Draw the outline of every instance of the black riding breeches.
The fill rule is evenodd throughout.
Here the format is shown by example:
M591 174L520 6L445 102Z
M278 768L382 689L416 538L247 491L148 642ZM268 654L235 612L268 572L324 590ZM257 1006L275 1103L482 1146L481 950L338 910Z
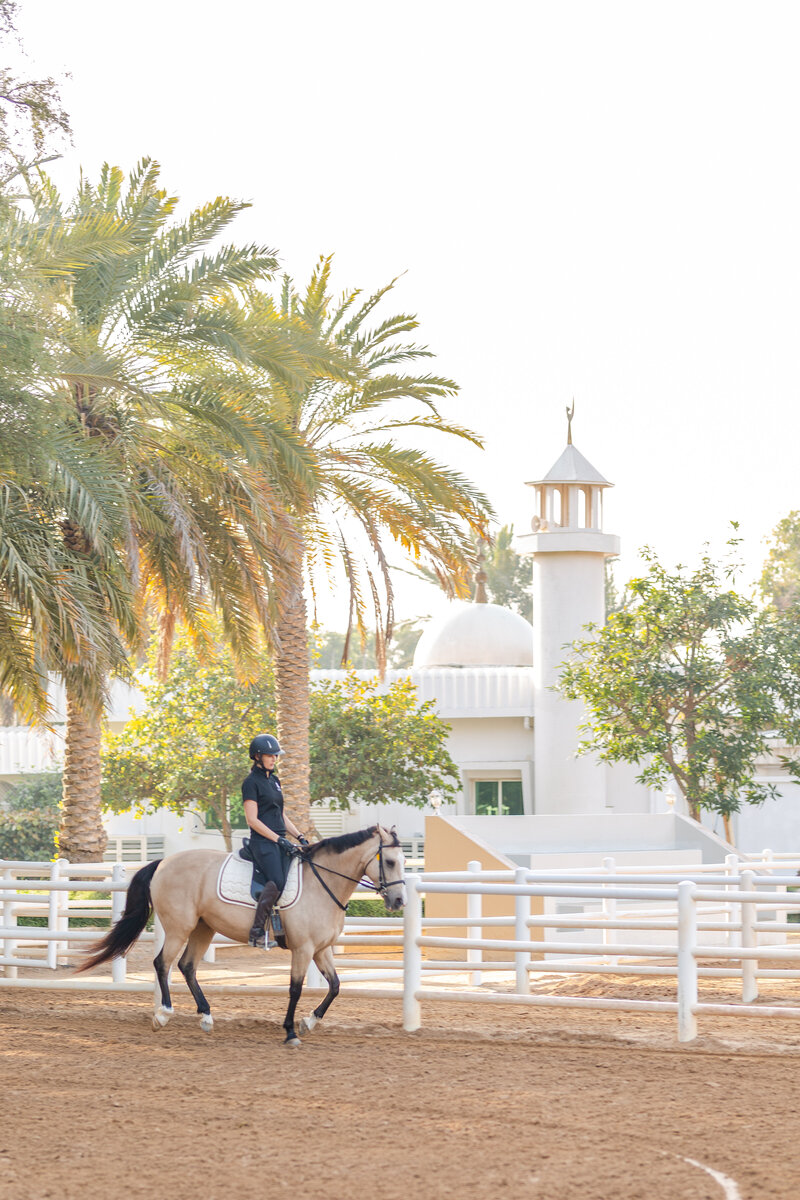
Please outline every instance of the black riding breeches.
M256 865L266 879L275 883L280 893L284 889L290 863L290 856L284 854L274 841L253 834L250 838L249 845Z

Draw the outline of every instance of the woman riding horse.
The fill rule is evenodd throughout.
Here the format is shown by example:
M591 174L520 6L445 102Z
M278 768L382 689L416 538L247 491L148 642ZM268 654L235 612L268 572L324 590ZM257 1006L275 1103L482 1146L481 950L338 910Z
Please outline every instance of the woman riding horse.
M287 832L299 840L301 846L307 846L308 842L284 812L284 803L280 780L274 772L278 757L282 752L277 739L269 734L260 734L250 742L249 755L253 763L252 770L242 784L242 795L245 818L252 833L249 843L249 848L256 866L266 881L259 898L253 923L249 936L249 945L260 948L272 948L278 944L266 932L274 904L284 887L291 859L300 852L287 838Z

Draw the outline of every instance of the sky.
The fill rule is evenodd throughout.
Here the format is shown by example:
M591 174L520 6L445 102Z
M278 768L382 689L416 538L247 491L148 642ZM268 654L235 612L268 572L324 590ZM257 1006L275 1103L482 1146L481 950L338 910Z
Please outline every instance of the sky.
M575 399L574 442L615 487L606 497L605 529L622 537L619 582L637 571L639 547L650 544L667 564L696 561L705 541L721 554L732 520L739 521L746 580L757 578L771 529L800 502L800 74L795 67L800 15L796 3L685 2L409 0L401 6L377 0L227 0L141 0L134 6L91 0L20 0L19 29L37 72L70 71L61 93L73 123L74 144L51 172L70 188L81 164L91 175L105 159L129 168L144 154L162 162L164 182L190 206L222 193L253 202L232 233L277 248L283 268L302 281L320 253L335 252L335 287L376 287L401 274L391 311L413 311L421 318L419 337L437 353L434 369L458 381L462 389L445 413L485 437L484 451L441 442L435 448L488 492L500 522L529 533L535 493L524 484L545 475L566 442L565 408ZM398 574L398 617L439 612L443 604L432 590ZM321 615L330 628L345 626L342 594L324 602Z

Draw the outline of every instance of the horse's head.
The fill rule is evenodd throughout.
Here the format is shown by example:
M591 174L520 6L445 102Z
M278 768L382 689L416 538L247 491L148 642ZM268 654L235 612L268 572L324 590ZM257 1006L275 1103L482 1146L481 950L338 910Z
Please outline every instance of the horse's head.
M404 858L395 827L390 830L378 825L376 831L377 848L375 854L367 865L365 873L378 890L383 898L387 911L399 910L404 907L406 900L406 889L404 879Z

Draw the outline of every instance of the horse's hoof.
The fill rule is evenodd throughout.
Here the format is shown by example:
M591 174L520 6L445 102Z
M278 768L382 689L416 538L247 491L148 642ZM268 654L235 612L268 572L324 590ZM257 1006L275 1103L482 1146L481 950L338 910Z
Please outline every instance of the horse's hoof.
M173 1013L173 1009L166 1009L162 1008L154 1013L152 1022L154 1031L157 1031L162 1028L165 1027Z
M314 1028L317 1022L317 1018L312 1015L311 1016L302 1018L299 1024L300 1033L309 1034Z
M202 1014L200 1021L200 1027L203 1032L211 1032L213 1029L214 1022L211 1014Z
M300 1048L302 1044L300 1039L296 1036L285 1039L284 1045L287 1047L296 1048Z

